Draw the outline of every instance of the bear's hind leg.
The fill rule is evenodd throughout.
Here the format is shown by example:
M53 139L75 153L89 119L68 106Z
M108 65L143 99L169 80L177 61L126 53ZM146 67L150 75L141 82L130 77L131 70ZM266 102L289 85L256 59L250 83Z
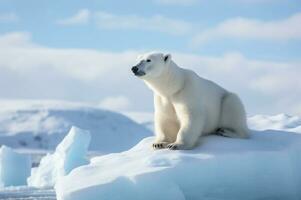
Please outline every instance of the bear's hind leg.
M241 101L237 95L232 93L227 93L222 100L221 113L219 128L221 130L216 133L226 137L239 138L248 138L249 134L249 130L247 126L247 122L245 110L243 105Z
M237 133L233 130L222 128L218 128L216 131L216 135L217 135L225 137L235 138L239 137Z

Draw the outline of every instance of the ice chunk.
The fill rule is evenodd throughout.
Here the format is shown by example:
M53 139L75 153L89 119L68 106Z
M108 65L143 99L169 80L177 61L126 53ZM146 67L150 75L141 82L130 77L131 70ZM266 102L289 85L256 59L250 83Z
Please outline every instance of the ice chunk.
M28 179L28 185L35 187L50 187L54 185L58 178L67 174L73 169L84 164L88 164L88 160L86 159L86 155L91 138L90 133L87 131L80 129L76 127L72 127L68 134L58 146L53 154L49 154L42 158L39 167L32 169L31 175Z
M0 149L0 186L15 186L26 185L26 179L30 176L31 164L31 159L29 155L20 154L14 151L10 148L6 146L2 146Z
M157 200L164 199L185 199L189 200L198 199L242 199L246 200L263 199L279 199L294 200L301 199L301 136L298 134L276 131L254 132L249 139L235 139L216 136L210 136L203 138L201 145L193 150L187 151L154 150L150 148L153 138L146 138L133 148L126 152L102 156L93 158L90 164L75 169L68 175L59 180L55 186L58 200L83 200L106 199L112 200L131 199Z

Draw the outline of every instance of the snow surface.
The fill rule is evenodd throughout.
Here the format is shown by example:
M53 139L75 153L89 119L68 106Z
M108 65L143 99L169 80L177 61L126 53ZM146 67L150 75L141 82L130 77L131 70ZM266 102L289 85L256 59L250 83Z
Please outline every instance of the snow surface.
M277 131L269 131L257 132L253 131L250 139L235 139L216 136L209 136L204 138L196 149L189 151L151 150L151 144L154 138L150 137L145 139L128 151L93 158L90 164L75 169L68 175L59 180L55 186L58 200L97 200L101 199L108 200L136 199L151 200L157 199L189 200L196 199L225 200L242 199L246 200L271 199L301 200L301 138L299 134Z
M151 135L150 131L127 117L118 113L100 109L92 106L80 103L75 103L60 101L6 101L0 100L0 143L15 148L48 149L53 150L64 137L71 127L74 126L90 131L92 139L89 150L105 153L118 152L126 150L138 143L141 139ZM118 144L116 144L116 138L118 138Z
M82 130L76 127L72 127L68 134L58 146L53 154L48 154L42 158L40 164L37 168L33 168L31 176L28 179L28 185L35 187L53 187L57 180L61 177L66 175L75 168L89 163L87 159L87 153L88 147L90 143L91 137L89 131Z
M26 185L26 179L30 176L31 164L31 160L30 156L22 154L20 154L16 152L12 149L8 147L3 145L0 149L0 187Z

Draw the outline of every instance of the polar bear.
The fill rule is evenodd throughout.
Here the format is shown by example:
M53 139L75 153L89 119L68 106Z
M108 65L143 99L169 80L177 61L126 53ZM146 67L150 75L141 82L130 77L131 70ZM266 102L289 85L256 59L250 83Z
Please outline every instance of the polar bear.
M153 144L153 148L157 149L168 148L172 150L177 150L192 149L198 142L200 136L212 134L218 134L226 137L239 138L247 138L249 130L246 121L246 113L243 104L237 95L228 91L215 83L200 77L194 72L190 70L181 68L172 60L170 54L165 55L161 53L148 53L138 57L139 63L131 68L132 72L138 77L141 78L154 93L155 121L155 132L156 138Z

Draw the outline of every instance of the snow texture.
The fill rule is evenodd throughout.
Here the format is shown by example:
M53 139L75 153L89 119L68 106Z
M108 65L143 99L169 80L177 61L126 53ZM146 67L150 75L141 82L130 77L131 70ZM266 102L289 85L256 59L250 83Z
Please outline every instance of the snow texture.
M266 131L258 132L254 131L249 139L235 139L218 136L209 136L204 138L196 149L189 151L181 151L159 150L155 151L150 148L153 141L152 137L147 138L128 151L93 158L90 164L75 169L68 175L59 180L55 187L58 200L120 200L124 199L163 200L169 199L178 200L193 200L197 199L216 200L225 200L242 199L246 200L263 199L275 199L297 200L301 199L301 135L279 131Z
M15 186L26 185L26 179L30 176L31 166L31 160L30 156L18 153L14 151L10 148L6 146L3 145L0 149L0 187Z
M15 148L45 149L54 150L55 148L64 137L71 127L74 126L90 131L92 138L89 150L105 153L119 152L129 149L139 142L142 138L152 135L149 130L123 115L118 113L100 109L86 104L60 101L2 101L0 103L0 143ZM118 145L115 144L118 137Z
M75 127L72 127L68 134L58 146L53 154L48 154L44 157L41 160L39 167L32 169L32 173L28 180L28 185L35 187L50 187L54 186L55 182L61 177L68 174L73 169L82 165L88 164L89 162L86 157L88 147L90 143L91 137L89 132L80 129Z

